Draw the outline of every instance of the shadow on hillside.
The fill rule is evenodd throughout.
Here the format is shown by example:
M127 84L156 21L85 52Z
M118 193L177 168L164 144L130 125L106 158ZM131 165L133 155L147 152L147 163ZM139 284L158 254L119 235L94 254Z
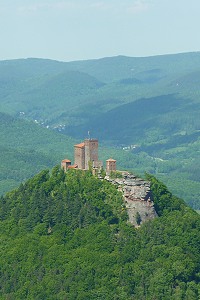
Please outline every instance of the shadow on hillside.
M85 136L89 130L93 136L98 137L98 139L103 140L115 141L117 143L128 143L145 139L154 131L156 131L158 135L167 135L172 134L182 129L183 124L182 123L183 116L188 115L188 109L191 104L188 99L183 99L173 94L163 95L155 97L139 99L133 102L120 106L105 113L102 113L90 118L90 119L85 125L74 127L69 127L66 129L67 133L75 137L80 138ZM191 115L194 110L194 106L192 110L190 107Z

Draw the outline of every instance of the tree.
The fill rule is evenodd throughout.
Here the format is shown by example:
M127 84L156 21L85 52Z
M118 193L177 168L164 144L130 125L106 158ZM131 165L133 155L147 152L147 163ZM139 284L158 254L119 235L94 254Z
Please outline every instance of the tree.
M138 211L136 214L136 222L138 226L140 225L142 220L140 215Z

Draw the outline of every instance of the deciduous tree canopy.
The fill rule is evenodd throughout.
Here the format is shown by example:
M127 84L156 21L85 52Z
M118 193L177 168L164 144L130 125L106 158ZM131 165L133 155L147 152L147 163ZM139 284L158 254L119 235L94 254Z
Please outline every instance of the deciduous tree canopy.
M45 170L0 199L0 236L1 240L0 249L0 299L7 299L109 299L131 300L172 299L199 299L200 295L199 271L200 265L200 217L181 200L173 196L162 183L152 176L147 175L152 184L152 192L159 217L142 225L138 230L127 223L127 214L123 207L123 201L121 193L117 191L115 186L107 182L97 179L88 172L73 170L65 173L56 166L51 172Z

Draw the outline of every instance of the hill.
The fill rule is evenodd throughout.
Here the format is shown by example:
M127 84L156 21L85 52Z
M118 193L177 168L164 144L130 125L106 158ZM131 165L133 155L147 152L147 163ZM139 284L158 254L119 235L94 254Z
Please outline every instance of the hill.
M135 172L142 174L146 171L153 173L169 185L173 192L182 197L196 209L200 209L200 184L199 177L200 171L199 160L200 126L199 115L200 105L199 82L199 74L200 52L171 55L139 58L120 56L95 60L71 62L67 63L40 59L31 59L4 61L0 61L0 111L9 114L13 117L35 122L42 127L46 127L78 139L84 138L88 130L104 144L113 148L108 151L114 154L120 169L131 169ZM51 149L56 148L58 144L55 137L55 144L53 138ZM37 148L38 143L34 143Z
M51 167L60 161L68 150L69 154L69 157L72 152L74 142L65 136L60 135L41 127L37 124L16 118L6 114L0 113L0 149L1 153L0 160L0 195L8 191L12 188L17 187L22 181L26 180L34 175L44 168Z
M26 118L38 118L39 121L44 120L53 125L58 125L61 121L66 125L72 125L79 123L83 124L94 115L109 111L126 103L130 103L143 97L147 98L164 95L175 94L191 103L199 103L198 80L200 53L188 53L184 54L169 55L141 58L134 58L121 56L101 59L66 63L48 60L34 59L3 61L0 62L0 81L1 111L14 114L18 114L21 111L25 112Z
M0 298L5 299L108 299L177 299L199 299L200 293L199 277L200 247L199 242L200 216L184 204L184 202L171 194L164 185L152 176L147 176L151 181L151 187L157 212L160 216L144 224L138 230L127 224L127 215L123 208L122 196L113 185L105 181L101 181L93 176L88 172L78 170L65 173L55 166L51 173L47 170L43 171L0 199L0 236L1 240L0 255L0 270L1 274L0 283Z

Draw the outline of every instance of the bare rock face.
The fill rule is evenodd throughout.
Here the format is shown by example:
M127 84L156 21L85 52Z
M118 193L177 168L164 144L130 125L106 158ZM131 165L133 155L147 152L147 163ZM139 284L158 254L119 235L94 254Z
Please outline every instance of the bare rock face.
M126 172L123 174L123 178L119 178L113 179L107 178L110 182L118 186L118 189L123 193L124 203L128 213L129 218L129 222L136 227L140 226L144 222L154 218L157 216L151 194L150 186L150 182L141 179Z

